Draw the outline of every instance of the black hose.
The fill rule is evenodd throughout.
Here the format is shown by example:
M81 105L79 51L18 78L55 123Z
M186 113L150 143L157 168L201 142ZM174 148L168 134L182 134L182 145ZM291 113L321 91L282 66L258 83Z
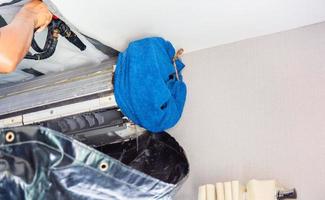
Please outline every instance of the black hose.
M47 42L48 46L47 50L43 52L31 55L29 54L28 54L24 57L27 59L40 60L45 59L50 57L54 54L57 44L58 40L56 39L54 39Z
M54 53L55 52L58 41L59 34L66 38L66 39L77 47L82 51L86 49L86 46L78 37L62 20L58 19L53 19L51 23L49 24L48 28L48 32L45 44L43 49L39 46L33 37L31 45L34 50L39 53L33 54L29 53L24 57L27 59L40 60L45 59L51 57Z
M51 35L46 41L45 45L44 46L44 51L42 52L31 55L32 54L28 54L24 57L27 59L40 60L45 59L51 57L54 53L55 52L58 40L58 30L56 29L52 31L49 30L48 36Z
M73 44L82 51L86 49L86 46L78 37L73 31L71 31L70 27L66 25L63 21L60 20L59 25L58 27L60 31L60 35L61 35L66 38L69 42Z
M48 32L45 44L43 48L40 47L37 43L34 36L35 36L35 31L34 33L32 41L31 46L35 51L40 53L46 51L47 47L48 49L48 44L46 43L51 43L52 31L52 29L48 28Z
M34 37L33 37L31 45L33 49L37 52L42 52L45 51L41 48L39 46L35 40Z

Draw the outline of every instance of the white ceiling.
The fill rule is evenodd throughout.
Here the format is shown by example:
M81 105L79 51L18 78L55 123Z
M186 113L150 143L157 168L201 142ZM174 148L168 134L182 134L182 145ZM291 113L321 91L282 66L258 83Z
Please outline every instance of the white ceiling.
M120 50L124 49L129 41L138 38L146 36L161 36L173 42L176 47L183 47L187 52L201 49L245 39L295 28L319 22L325 21L325 0L239 0L235 1L225 0L141 0L134 1L126 0L94 0L90 1L70 0L52 0L66 18L82 32L103 42L108 45Z

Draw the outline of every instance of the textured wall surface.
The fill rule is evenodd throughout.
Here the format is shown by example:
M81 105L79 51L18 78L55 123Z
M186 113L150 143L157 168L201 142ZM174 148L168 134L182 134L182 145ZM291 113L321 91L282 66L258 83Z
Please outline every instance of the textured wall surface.
M191 200L197 198L197 188L200 184L237 179L244 182L252 178L265 179L274 178L288 187L296 187L300 200L317 200L324 199L325 174L325 28L325 22L311 26L230 44L187 54L183 58L187 65L184 74L188 87L188 100L182 120L171 132L184 147L187 152L191 165L191 175L176 198L180 200Z

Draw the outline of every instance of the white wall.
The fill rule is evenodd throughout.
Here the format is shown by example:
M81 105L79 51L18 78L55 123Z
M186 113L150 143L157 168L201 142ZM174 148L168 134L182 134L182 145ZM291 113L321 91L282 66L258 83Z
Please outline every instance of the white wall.
M252 178L265 179L275 178L288 187L296 187L300 200L320 200L325 198L325 27L325 23L314 25L290 31L243 41L187 54L184 58L187 68L184 73L188 88L188 99L183 117L180 122L171 132L184 147L187 152L191 166L191 175L180 192L177 199L184 200L197 199L197 188L200 184L237 179L244 182Z

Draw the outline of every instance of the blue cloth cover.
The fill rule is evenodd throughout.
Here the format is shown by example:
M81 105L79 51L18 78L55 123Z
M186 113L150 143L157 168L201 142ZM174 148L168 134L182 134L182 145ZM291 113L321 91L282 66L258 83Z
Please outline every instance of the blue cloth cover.
M130 43L128 47L124 52L119 54L118 60L114 77L114 92L118 106L121 108L122 113L136 124L153 132L160 132L175 125L181 116L185 102L186 96L186 86L182 79L181 72L185 65L179 60L176 61L180 80L176 80L175 70L173 63L173 58L175 54L175 50L170 42L164 40L163 38L154 37L152 38L147 38L136 41Z

